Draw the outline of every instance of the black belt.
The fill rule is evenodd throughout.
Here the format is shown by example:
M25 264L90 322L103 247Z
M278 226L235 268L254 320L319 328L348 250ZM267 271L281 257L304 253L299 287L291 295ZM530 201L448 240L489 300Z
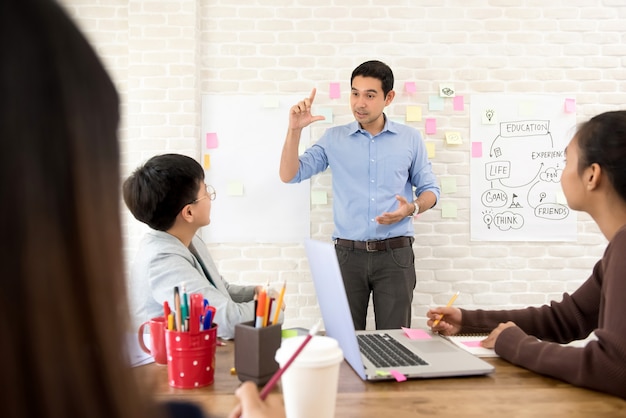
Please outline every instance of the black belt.
M396 237L382 240L360 241L355 241L343 239L336 239L334 244L344 247L352 249L366 250L368 252L384 251L388 249L395 249L407 247L410 247L414 241L414 237Z

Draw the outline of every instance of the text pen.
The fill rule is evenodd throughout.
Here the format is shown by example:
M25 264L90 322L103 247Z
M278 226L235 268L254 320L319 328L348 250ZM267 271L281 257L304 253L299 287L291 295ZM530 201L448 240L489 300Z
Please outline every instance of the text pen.
M259 328L263 327L264 314L266 297L267 297L265 290L263 290L258 294L256 314L255 328Z
M321 319L312 327L307 336L302 343L292 355L283 367L279 368L264 387L260 393L260 398L264 400L276 384L282 375L296 358L312 338L318 331L321 326Z
M286 281L284 281L284 283L281 289L277 303L275 307L275 313L273 319L272 324L274 324L278 323L279 316L282 305L286 287Z
M446 307L451 307L454 302L458 296L460 292L458 290L451 298L447 304ZM435 320L432 326L433 327L437 326L443 317L444 315L442 314L439 318Z

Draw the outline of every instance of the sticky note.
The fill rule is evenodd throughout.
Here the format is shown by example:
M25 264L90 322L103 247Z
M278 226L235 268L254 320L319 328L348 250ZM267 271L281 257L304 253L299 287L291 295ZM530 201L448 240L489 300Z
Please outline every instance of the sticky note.
M456 111L463 111L464 109L464 96L455 96L453 99L453 110Z
M237 181L229 181L227 185L227 195L230 196L243 196L244 192L243 184L241 182Z
M317 116L323 116L326 118L323 120L316 123L333 123L333 112L331 108L327 107L319 107L314 110L313 114Z
M567 200L563 192L562 191L558 191L556 194L556 203L560 204L567 205Z
M422 111L421 106L415 106L411 105L406 107L406 121L410 121L408 122L414 121L418 122L422 120Z
M463 140L460 132L450 131L446 132L445 131L445 135L446 143L452 145L459 145L463 143Z
M418 340L431 339L432 337L428 332L422 329L413 329L405 327L402 327L402 329L409 338L410 339L414 340Z
M431 159L435 158L435 143L433 142L426 142L425 144L428 158Z
M406 376L403 374L395 370L391 370L390 372L392 376L396 379L397 382L402 382L407 380Z
M281 337L284 339L298 336L298 331L294 329L285 329L281 331Z
M454 177L440 177L441 183L441 191L444 193L455 193L457 190L457 185L456 178Z
M436 119L432 118L427 118L425 122L425 130L426 134L430 135L436 133Z
M332 99L336 99L340 98L340 83L336 82L331 82L329 86L329 90L330 98Z
M263 99L263 105L262 103L263 108L278 108L279 106L279 100L277 97L271 96L264 96Z
M444 109L444 101L442 97L434 95L430 95L432 96L429 96L429 110L434 111L439 111Z
M449 202L443 202L441 206L442 214L442 218L457 218L457 206L455 203Z
M206 148L209 149L214 149L218 147L218 140L217 133L207 133L206 136Z
M493 125L498 123L498 118L495 109L485 109L482 113L482 118L481 116L482 124Z
M312 191L311 194L311 203L314 204L326 204L328 203L327 198L327 193L323 191Z
M482 142L472 142L472 155L471 153L472 158L481 158L482 156Z
M462 341L462 344L468 347L482 347L481 342L480 340L474 340L472 341Z
M412 94L416 92L416 86L415 82L411 82L407 81L406 83L405 81L405 91L410 94Z
M567 113L575 113L576 111L576 103L575 99L571 98L566 98L568 99L565 99L564 107L564 111Z
M203 159L203 166L204 170L209 170L210 168L210 155L208 154L204 154Z
M376 370L375 374L378 376L389 376L392 374L386 371Z
M455 93L454 84L445 83L441 83L439 87L439 93L440 97L446 97L450 98L455 97Z

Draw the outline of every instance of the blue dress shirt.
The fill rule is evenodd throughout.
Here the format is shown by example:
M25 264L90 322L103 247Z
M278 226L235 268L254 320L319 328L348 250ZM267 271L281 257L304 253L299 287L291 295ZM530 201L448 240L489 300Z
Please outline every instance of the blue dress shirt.
M402 195L409 201L414 200L413 187L417 196L426 191L432 191L439 200L440 190L428 159L426 147L418 130L408 126L386 119L383 131L374 136L360 127L356 121L346 125L329 128L318 141L304 152L299 158L299 171L289 183L297 183L307 179L329 167L332 171L333 211L335 228L332 239L340 238L360 241L385 239L393 237L414 235L413 223L410 217L391 225L379 225L375 219L380 214L397 210L398 204L395 195Z

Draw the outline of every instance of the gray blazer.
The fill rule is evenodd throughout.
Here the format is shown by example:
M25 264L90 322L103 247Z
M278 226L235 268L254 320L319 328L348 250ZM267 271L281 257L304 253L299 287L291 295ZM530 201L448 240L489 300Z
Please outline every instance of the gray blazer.
M215 285L214 287L206 277L201 266L188 248L174 236L166 232L151 230L143 238L131 269L129 285L129 294L130 310L133 317L133 324L136 330L141 323L154 317L163 316L163 302L167 301L174 311L174 287L178 286L182 294L182 285L185 285L187 294L198 292L202 294L216 310L214 322L218 324L218 337L229 339L234 338L234 327L238 323L254 320L254 286L230 285L223 279L209 253L205 243L198 236L194 237L191 244L207 269Z

